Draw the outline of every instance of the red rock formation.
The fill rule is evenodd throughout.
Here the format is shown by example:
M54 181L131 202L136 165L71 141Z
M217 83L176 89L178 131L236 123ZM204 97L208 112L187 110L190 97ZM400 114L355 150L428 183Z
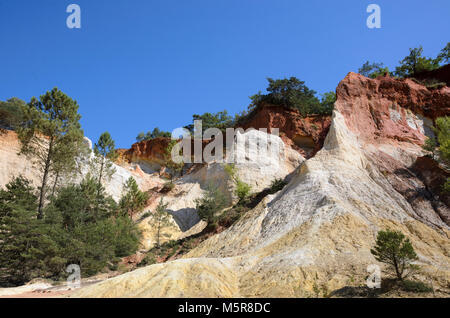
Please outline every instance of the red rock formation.
M238 126L245 129L254 128L254 129L267 128L270 133L272 128L279 128L280 136L284 142L298 151L307 158L313 156L323 145L324 140L328 132L331 121L331 117L314 115L303 118L298 111L291 109L287 109L281 106L277 106L265 104L259 107L255 113L251 115L245 122Z
M164 155L168 145L170 141L170 138L161 137L153 139L143 141L133 144L131 148L127 150L122 152L122 157L129 162L146 162L150 164L156 164L161 165L164 161Z
M448 200L438 193L446 173L430 159L417 158L421 156L422 151L421 147L428 134L432 134L433 121L438 117L450 115L450 87L445 87L431 90L409 79L396 79L388 77L380 77L376 79L370 79L356 73L349 73L337 88L337 101L334 107L344 116L347 126L360 140L369 160L374 164L396 191L405 197L422 221L430 225L437 224L438 218L450 225L450 211L448 207Z
M368 142L372 143L386 139L409 142L421 145L425 139L425 131L432 125L432 121L438 117L450 114L450 88L446 87L439 89L431 90L409 79L396 79L388 77L380 77L376 79L370 79L359 74L349 73L337 88L337 100L336 107L345 116L348 127L360 137Z

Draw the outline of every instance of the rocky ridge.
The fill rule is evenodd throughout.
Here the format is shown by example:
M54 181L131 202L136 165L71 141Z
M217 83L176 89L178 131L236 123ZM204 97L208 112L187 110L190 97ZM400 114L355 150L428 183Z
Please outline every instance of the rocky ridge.
M421 146L427 135L432 135L431 124L436 117L450 114L450 87L431 90L410 80L398 80L386 77L373 80L351 72L338 86L336 103L329 130L322 147L311 159L298 161L299 166L291 176L289 184L279 193L269 196L227 230L206 240L181 259L162 264L152 265L76 291L72 297L294 297L327 296L333 291L348 286L364 285L368 265L377 263L370 252L378 230L389 228L402 231L411 241L418 254L423 273L416 277L432 284L436 292L448 296L450 292L450 230L448 222L448 205L433 194L430 179L416 163L424 154ZM207 179L212 177L203 172Z

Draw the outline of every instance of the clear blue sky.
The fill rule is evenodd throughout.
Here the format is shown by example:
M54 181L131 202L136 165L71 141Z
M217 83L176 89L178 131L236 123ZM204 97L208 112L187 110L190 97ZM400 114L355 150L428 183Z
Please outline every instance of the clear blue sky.
M266 76L275 78L295 76L305 81L309 87L321 93L335 89L340 80L350 71L356 71L366 60L383 62L392 67L408 53L408 48L423 45L425 55L435 57L450 39L450 0L370 0L328 0L109 0L0 0L0 101L15 96L27 101L56 86L78 101L85 135L94 140L104 131L110 131L118 147L130 147L139 131L149 131L157 126L168 131L189 124L193 113L213 112L225 109L232 113L245 109L249 102L248 96L266 88ZM366 28L366 7L371 3L380 4L382 11L382 29L371 29ZM66 28L66 7L72 3L80 5L82 12L82 30Z

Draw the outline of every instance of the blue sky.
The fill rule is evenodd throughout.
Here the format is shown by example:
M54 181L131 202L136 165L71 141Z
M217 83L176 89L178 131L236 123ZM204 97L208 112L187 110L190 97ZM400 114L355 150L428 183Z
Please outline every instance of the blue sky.
M233 114L246 108L249 103L248 96L266 88L266 77L276 78L294 76L304 80L309 87L321 93L335 89L340 80L350 71L356 71L366 60L383 62L392 68L408 53L408 48L423 45L425 55L435 57L449 40L450 22L450 0L382 0L310 1L294 0L70 0L0 0L0 101L15 96L27 101L56 86L79 102L84 133L95 141L103 131L110 131L118 147L130 147L139 131L149 131L157 126L167 131L190 123L193 113L214 112L226 109ZM66 28L66 7L73 2L81 7L82 28L78 30ZM379 4L382 10L382 29L368 29L366 8L371 3Z

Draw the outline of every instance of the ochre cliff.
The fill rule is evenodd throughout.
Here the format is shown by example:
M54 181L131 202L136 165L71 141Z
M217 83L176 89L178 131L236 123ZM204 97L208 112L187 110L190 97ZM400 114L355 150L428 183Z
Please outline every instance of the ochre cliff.
M410 240L419 257L417 264L423 269L413 277L432 285L436 296L448 296L450 292L450 228L448 224L448 205L432 195L431 176L423 172L430 167L421 167L424 153L421 146L427 134L431 134L432 121L438 116L449 115L450 91L448 87L432 91L412 81L387 78L370 79L351 72L338 86L337 99L329 130L322 147L314 156L305 161L299 160L299 165L286 187L275 195L268 196L255 208L244 215L228 229L202 242L182 259L146 267L82 289L74 293L72 297L298 297L333 296L343 287L364 286L369 265L380 265L370 252L379 230L390 229L402 231Z
M142 163L146 164L151 168L155 169L160 166L164 164L164 157L165 153L171 139L163 137L138 142L132 145L130 149L120 151L121 156L120 157L124 160L128 161L129 163L134 162Z

